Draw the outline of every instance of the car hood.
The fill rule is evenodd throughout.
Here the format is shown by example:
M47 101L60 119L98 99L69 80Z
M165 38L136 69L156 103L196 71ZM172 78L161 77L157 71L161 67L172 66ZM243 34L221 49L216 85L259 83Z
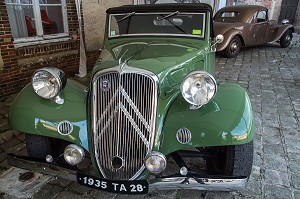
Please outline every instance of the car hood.
M215 35L221 34L223 35L228 31L231 29L239 29L244 26L244 23L242 22L214 22L213 26Z
M204 57L207 55L208 51L204 50L205 46L204 42L201 44L195 45L191 43L184 44L180 43L160 42L153 42L132 42L119 45L108 48L103 51L94 69L94 73L95 73L104 69L110 68L122 65L125 62L129 67L143 69L151 72L157 76L160 83L160 87L171 87L180 84L185 76L189 73L195 70L204 70L213 73L212 68L214 67L205 67Z

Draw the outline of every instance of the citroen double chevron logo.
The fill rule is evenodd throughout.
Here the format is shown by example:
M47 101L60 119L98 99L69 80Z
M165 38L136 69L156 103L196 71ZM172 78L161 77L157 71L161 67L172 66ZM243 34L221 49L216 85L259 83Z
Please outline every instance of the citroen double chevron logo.
M100 133L98 137L97 138L101 137L105 131L106 133L109 128L110 128L112 124L111 125L112 122L117 120L117 116L119 111L122 112L127 119L131 124L135 131L143 142L147 147L147 148L151 147L149 142L142 131L141 130L137 123L140 122L142 123L145 129L149 132L151 131L150 125L148 123L145 118L131 99L122 86L120 86L120 88L116 90L116 91L110 100L107 107L106 107L97 123L97 129L101 128ZM135 114L139 120L140 121L135 121L133 113L134 114ZM128 105L134 111L131 111L127 110ZM120 97L118 97L119 91L120 89ZM101 127L100 126L100 124L104 125ZM106 118L106 121L103 120ZM127 106L124 105L126 104Z

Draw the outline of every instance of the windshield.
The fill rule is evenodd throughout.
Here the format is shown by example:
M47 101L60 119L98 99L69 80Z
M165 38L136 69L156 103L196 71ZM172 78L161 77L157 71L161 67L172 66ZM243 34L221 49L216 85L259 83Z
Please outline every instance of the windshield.
M110 38L126 36L159 36L163 35L180 36L191 37L204 38L205 28L205 13L184 13L175 11L177 12L151 13L135 13L113 14L109 15L109 24L108 37Z

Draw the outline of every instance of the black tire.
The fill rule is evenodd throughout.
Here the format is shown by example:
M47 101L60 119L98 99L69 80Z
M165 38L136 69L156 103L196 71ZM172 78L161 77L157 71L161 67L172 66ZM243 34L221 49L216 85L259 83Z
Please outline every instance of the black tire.
M51 138L37 135L29 134L25 134L25 137L27 149L28 157L38 158L41 159L45 159L47 155L51 154L52 156L52 145Z
M239 145L230 146L222 147L210 147L212 148L208 149L217 154L217 156L213 158L207 158L206 161L208 173L212 175L216 175L237 176L244 176L249 177L251 173L252 166L253 160L253 141L250 142L245 144Z
M224 56L228 58L232 58L238 56L236 55L240 52L242 45L242 44L241 40L239 36L234 36L231 40L228 45L223 51Z
M281 38L280 41L280 46L283 48L287 48L291 43L293 35L292 34L292 30L288 29L290 30L287 30Z

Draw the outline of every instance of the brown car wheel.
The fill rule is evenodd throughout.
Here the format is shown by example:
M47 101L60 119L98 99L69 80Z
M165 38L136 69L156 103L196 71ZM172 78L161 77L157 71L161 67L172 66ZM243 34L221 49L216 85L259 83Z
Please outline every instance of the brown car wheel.
M238 176L245 176L249 178L251 172L253 160L253 141L250 142L245 144L239 145L219 147L210 147L208 150L214 154L216 155L214 157L210 157L206 159L207 170L209 174L214 175Z
M287 30L280 40L280 45L282 48L286 48L291 44L292 38L292 32L289 28L289 30Z
M238 56L236 55L240 52L242 45L242 44L241 40L239 36L234 36L231 40L227 47L223 50L224 56L228 58L232 58Z

